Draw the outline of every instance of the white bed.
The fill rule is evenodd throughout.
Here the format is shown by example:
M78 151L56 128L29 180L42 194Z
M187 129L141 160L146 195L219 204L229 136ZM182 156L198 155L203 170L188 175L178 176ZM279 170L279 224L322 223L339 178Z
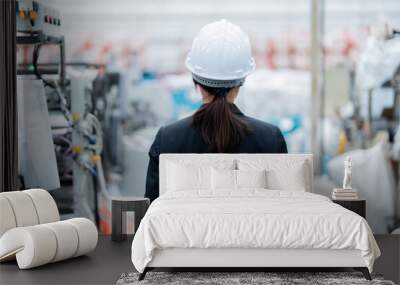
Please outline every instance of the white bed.
M155 267L279 267L349 267L360 268L368 279L375 260L381 254L366 220L332 202L328 198L312 193L313 172L311 155L266 154L162 154L160 158L160 197L153 202L141 223L134 238L132 246L132 261L137 270L143 274L139 277L143 279L146 271ZM253 185L258 178L254 174L265 170L267 184L264 188L244 187L239 188L238 185ZM234 187L224 180L230 180L226 173L235 173ZM211 185L207 184L210 167L216 174L211 175ZM197 168L194 176L186 169ZM218 177L226 177L218 183L226 184L217 186Z

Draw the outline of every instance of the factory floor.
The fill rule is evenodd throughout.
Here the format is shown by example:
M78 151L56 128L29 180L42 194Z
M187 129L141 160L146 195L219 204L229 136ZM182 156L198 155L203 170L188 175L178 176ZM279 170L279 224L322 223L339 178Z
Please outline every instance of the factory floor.
M112 242L109 236L100 236L98 245L95 251L88 255L28 270L19 270L15 262L11 262L0 264L0 285L33 284L115 284L122 273L135 271L130 259L130 249L132 238L120 243ZM374 268L374 273L384 274L385 279L393 280L396 284L400 284L400 235L375 235L376 239L382 252L382 256L376 261Z

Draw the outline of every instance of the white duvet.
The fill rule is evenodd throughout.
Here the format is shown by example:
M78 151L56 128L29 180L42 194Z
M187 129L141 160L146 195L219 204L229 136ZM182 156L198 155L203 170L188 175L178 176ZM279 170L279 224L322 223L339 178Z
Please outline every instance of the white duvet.
M141 223L134 238L132 246L132 261L136 269L141 273L152 258L155 249L175 248L264 248L339 249L359 249L367 267L372 271L374 260L380 255L380 251L365 219L354 213L341 207L323 196L304 192L249 189L231 192L219 192L217 197L212 193L189 191L168 193L160 197L153 202Z

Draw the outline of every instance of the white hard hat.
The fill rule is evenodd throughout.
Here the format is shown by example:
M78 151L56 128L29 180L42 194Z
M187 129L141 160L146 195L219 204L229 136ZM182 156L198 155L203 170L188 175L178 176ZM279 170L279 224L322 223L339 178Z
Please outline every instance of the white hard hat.
M201 84L212 87L233 87L242 85L246 76L250 74L255 68L255 62L252 56L250 42L248 37L239 27L224 19L219 21L208 24L202 28L194 40L190 51L186 59L186 66L192 73L194 79Z

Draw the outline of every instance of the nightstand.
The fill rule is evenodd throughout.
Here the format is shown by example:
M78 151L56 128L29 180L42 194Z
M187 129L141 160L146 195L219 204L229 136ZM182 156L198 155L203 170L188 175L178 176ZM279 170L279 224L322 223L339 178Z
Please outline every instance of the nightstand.
M112 241L122 241L126 239L127 235L123 233L123 230L126 229L126 212L134 212L135 218L135 231L136 231L150 204L150 200L148 198L138 197L112 197L112 235L111 237Z
M346 200L342 200L332 199L333 202L340 205L345 208L356 213L361 216L361 217L366 218L366 200L364 199Z

